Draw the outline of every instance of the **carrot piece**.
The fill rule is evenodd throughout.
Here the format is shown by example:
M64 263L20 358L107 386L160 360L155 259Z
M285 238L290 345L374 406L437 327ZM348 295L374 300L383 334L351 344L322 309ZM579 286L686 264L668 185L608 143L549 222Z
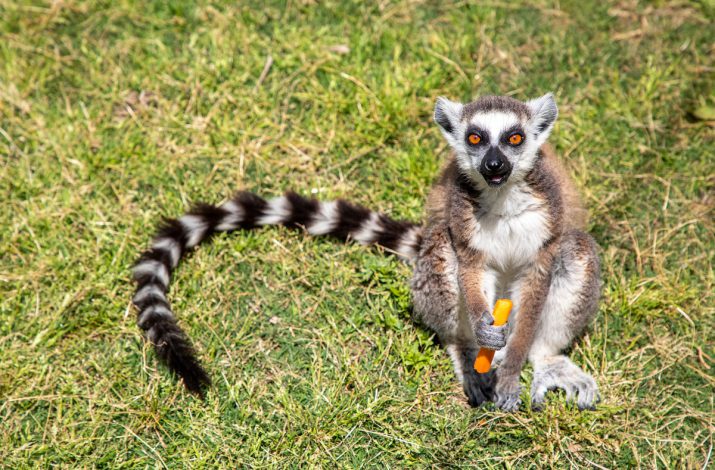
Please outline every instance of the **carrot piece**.
M504 325L507 321L512 308L512 302L507 299L498 299L495 304L493 312L494 321L493 326L499 326ZM487 348L481 348L478 353L474 365L474 369L479 373L485 373L490 370L495 351Z

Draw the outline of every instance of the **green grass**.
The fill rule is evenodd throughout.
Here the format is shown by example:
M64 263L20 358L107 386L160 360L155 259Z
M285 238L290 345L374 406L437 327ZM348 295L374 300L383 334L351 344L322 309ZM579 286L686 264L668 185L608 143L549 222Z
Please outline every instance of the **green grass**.
M446 3L417 1L374 4L294 1L257 8L253 4L172 2L0 2L0 466L15 467L277 466L378 467L475 465L481 467L571 466L697 468L713 463L714 403L715 160L713 123L694 119L693 110L714 105L713 2L540 2L538 7L511 2ZM551 140L566 159L592 213L590 228L602 248L604 295L596 322L570 355L597 379L604 399L596 411L580 413L555 394L544 411L506 414L490 409L469 410L447 358L430 334L410 322L409 268L378 252L277 228L218 237L190 257L179 269L170 296L181 323L195 342L215 382L205 404L185 392L158 362L135 325L129 267L148 242L160 216L179 216L193 200L220 201L241 187L274 196L289 188L323 198L344 197L403 218L420 219L425 197L448 151L430 116L437 95L465 100L484 94L507 94L524 99L554 90L562 113Z

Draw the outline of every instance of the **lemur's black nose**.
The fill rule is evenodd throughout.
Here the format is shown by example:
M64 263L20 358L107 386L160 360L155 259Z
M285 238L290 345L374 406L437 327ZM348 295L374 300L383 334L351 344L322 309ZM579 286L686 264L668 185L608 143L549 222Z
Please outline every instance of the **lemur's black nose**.
M486 169L491 172L496 172L502 169L504 165L504 162L500 159L492 159L485 162Z
M512 167L506 156L495 146L489 149L482 159L479 170L482 175L490 186L498 186L505 182L511 172Z

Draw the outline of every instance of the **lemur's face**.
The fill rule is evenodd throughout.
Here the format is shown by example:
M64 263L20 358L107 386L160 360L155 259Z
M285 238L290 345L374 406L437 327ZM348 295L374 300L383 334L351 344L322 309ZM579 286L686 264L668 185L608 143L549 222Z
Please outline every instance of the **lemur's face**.
M484 97L465 105L442 98L437 99L434 117L446 139L455 152L459 168L479 186L497 188L504 185L509 181L520 181L533 168L539 147L545 142L557 117L557 107L551 93L525 103L507 97L493 96Z

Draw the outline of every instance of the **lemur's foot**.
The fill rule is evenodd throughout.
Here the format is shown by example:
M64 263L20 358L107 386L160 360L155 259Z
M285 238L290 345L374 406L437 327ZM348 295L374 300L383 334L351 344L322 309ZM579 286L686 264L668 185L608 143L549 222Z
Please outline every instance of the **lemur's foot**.
M541 409L544 403L546 394L549 390L561 389L565 391L567 401L576 403L580 410L593 409L599 400L598 388L595 380L572 362L566 356L557 356L548 358L534 364L535 368L531 391L532 408Z
M518 382L519 378L517 375L516 380L506 380L498 379L495 389L496 389L495 396L495 402L498 408L504 411L511 412L517 411L521 403L520 392L521 394L521 387Z
M469 405L473 407L478 407L486 402L493 401L494 397L494 387L495 377L493 369L487 373L483 374L476 373L473 369L464 375L463 382L464 391L467 396Z

